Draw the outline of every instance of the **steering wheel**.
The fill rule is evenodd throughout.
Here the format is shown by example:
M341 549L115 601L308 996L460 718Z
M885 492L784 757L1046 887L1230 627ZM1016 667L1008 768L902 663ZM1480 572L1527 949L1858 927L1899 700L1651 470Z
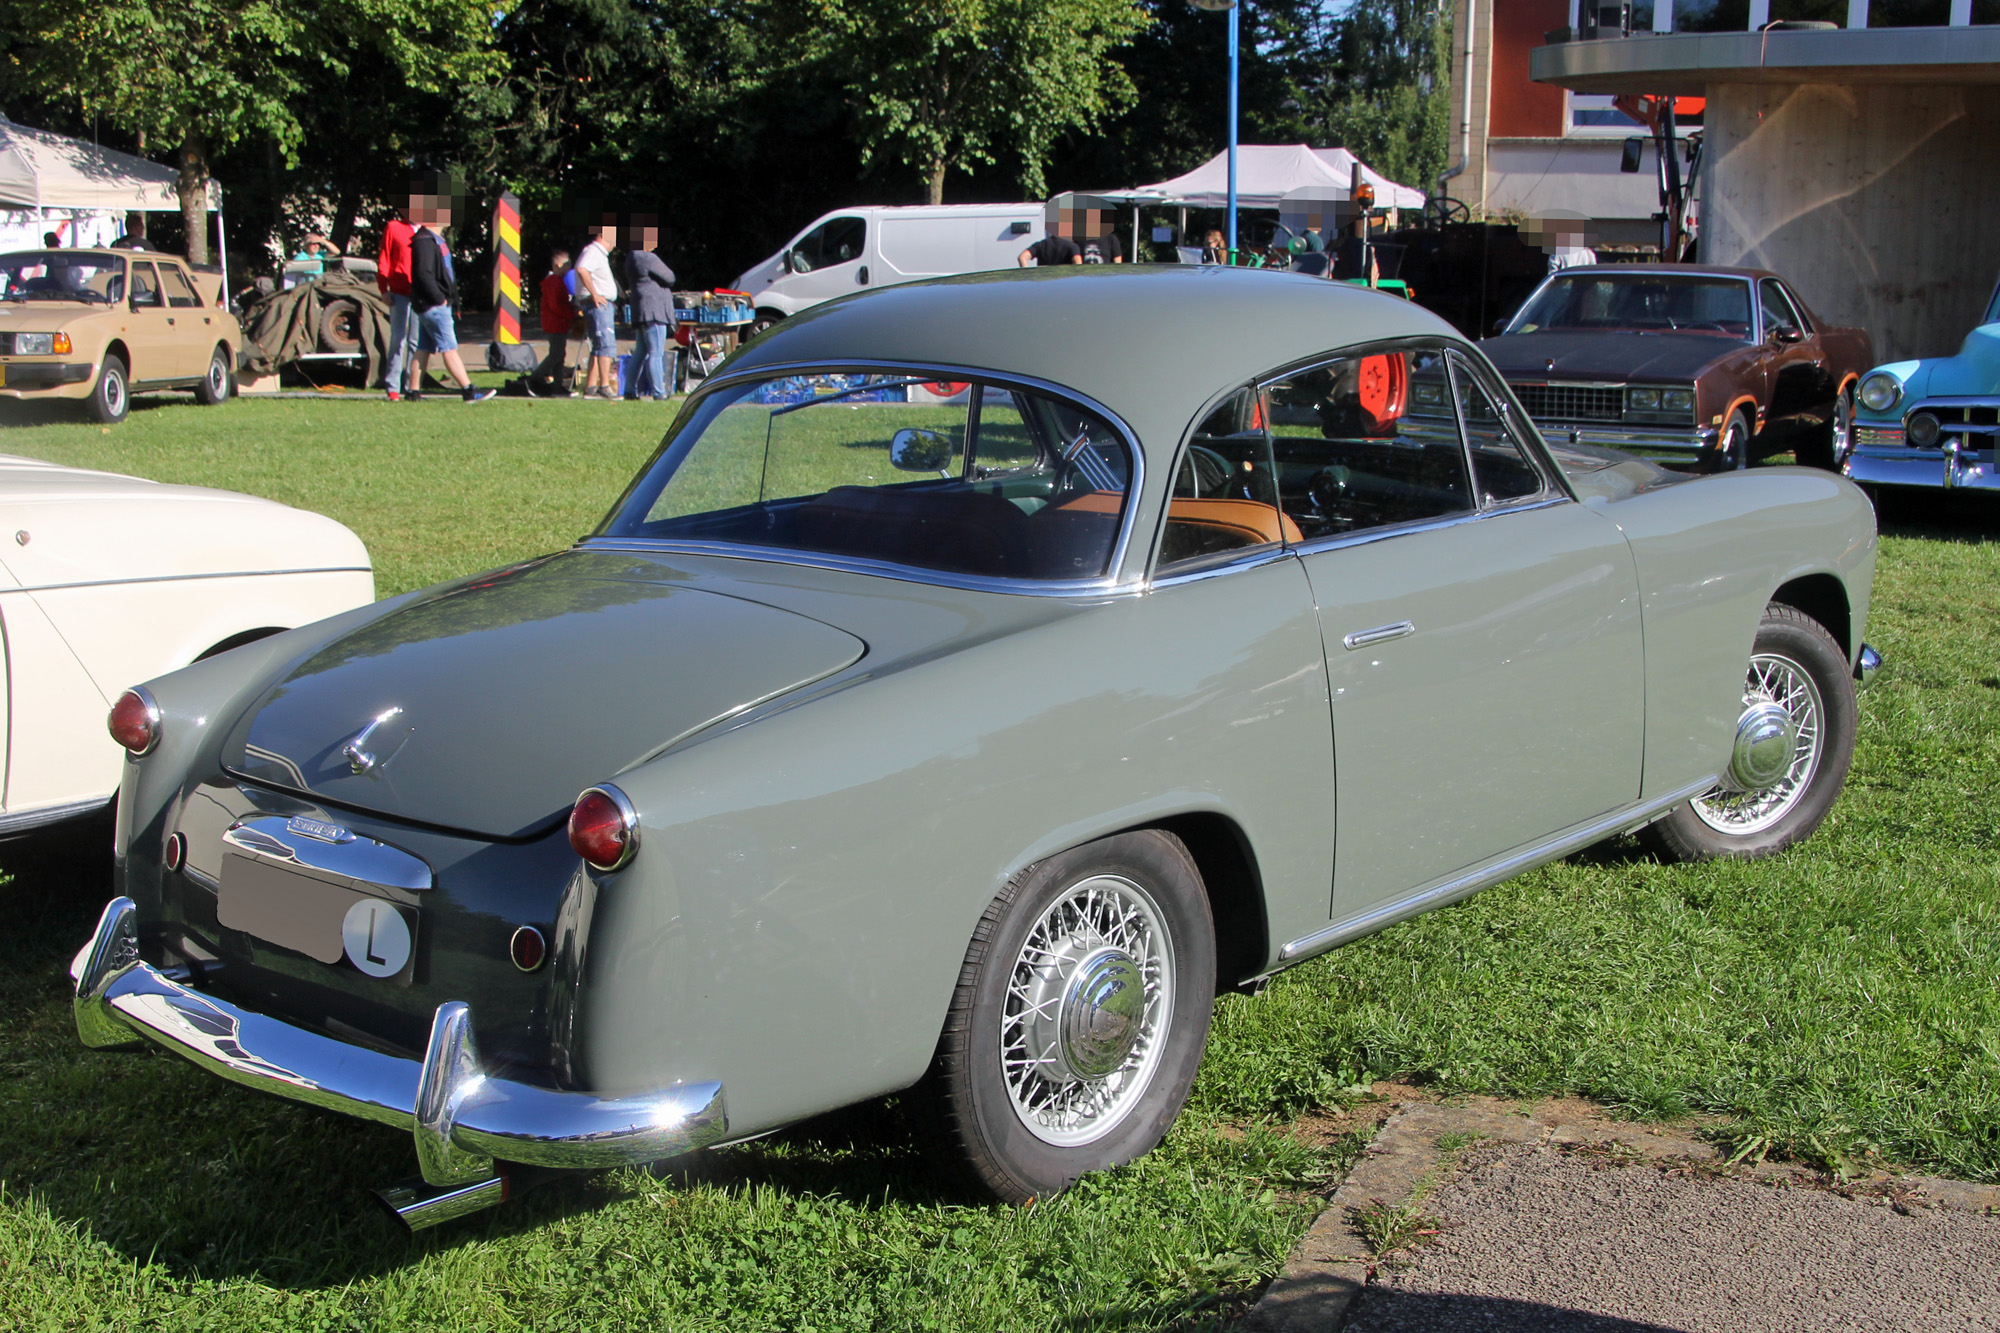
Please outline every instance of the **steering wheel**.
M1217 452L1204 446L1191 444L1181 470L1191 488L1191 498L1201 498L1205 489L1212 494L1221 491L1227 484L1232 471L1227 459Z
M1428 224L1439 226L1454 222L1470 222L1469 208L1463 203L1442 194L1428 198L1424 207L1424 216Z

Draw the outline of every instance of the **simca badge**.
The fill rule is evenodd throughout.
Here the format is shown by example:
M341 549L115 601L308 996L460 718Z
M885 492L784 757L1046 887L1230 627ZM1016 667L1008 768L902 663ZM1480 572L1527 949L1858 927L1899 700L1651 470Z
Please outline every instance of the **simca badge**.
M295 816L287 821L287 830L322 842L337 844L352 842L355 836L351 831L338 825L304 816Z
M410 932L403 916L393 905L379 898L367 897L355 902L346 913L341 929L345 954L357 969L372 977L390 977L401 971L409 959L411 947Z

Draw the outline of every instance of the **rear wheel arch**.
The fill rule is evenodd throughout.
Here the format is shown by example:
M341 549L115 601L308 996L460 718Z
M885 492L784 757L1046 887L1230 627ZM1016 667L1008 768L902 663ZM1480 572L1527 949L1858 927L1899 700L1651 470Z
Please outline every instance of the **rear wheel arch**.
M1770 597L1770 601L1795 608L1821 625L1851 661L1854 650L1851 634L1851 608L1845 587L1837 577L1827 572L1794 578L1780 587Z

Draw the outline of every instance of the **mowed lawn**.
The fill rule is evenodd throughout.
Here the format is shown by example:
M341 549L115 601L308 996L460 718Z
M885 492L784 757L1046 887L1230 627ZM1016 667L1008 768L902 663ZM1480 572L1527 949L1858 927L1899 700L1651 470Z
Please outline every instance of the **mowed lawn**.
M1815 839L1756 865L1660 866L1624 842L1546 869L1293 970L1259 996L1224 999L1191 1110L1160 1153L1027 1209L986 1205L952 1192L927 1166L903 1109L891 1098L669 1171L598 1173L412 1239L369 1205L365 1190L416 1170L408 1137L237 1089L162 1054L88 1053L75 1043L64 968L110 888L101 825L0 845L0 901L17 937L0 995L0 1327L35 1329L1187 1329L1228 1326L1310 1219L1304 1196L1354 1148L1304 1149L1281 1131L1299 1111L1351 1101L1368 1081L1397 1076L1450 1092L1589 1095L1639 1116L1702 1116L1735 1145L1840 1167L1874 1158L1971 1178L2000 1181L2000 557L2000 512L1921 497L1891 510L1868 634L1890 663L1863 703L1860 749L1847 793ZM670 413L656 406L502 400L484 404L285 401L143 407L120 429L62 422L0 430L0 451L251 491L333 514L368 541L384 595L561 546L593 525L658 441Z

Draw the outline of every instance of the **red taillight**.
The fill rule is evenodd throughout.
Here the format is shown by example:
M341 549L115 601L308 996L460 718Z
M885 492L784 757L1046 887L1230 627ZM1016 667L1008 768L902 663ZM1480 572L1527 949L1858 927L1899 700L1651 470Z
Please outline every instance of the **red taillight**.
M122 694L111 709L108 720L108 728L113 739L135 756L141 756L149 752L158 741L160 729L160 715L157 705L143 688L135 687Z
M546 942L539 930L531 926L520 926L510 939L510 957L516 967L523 972L534 972L541 966L546 956Z
M616 870L629 861L638 846L638 815L621 791L608 785L587 789L577 800L568 823L568 834L572 847L586 863L601 871Z

